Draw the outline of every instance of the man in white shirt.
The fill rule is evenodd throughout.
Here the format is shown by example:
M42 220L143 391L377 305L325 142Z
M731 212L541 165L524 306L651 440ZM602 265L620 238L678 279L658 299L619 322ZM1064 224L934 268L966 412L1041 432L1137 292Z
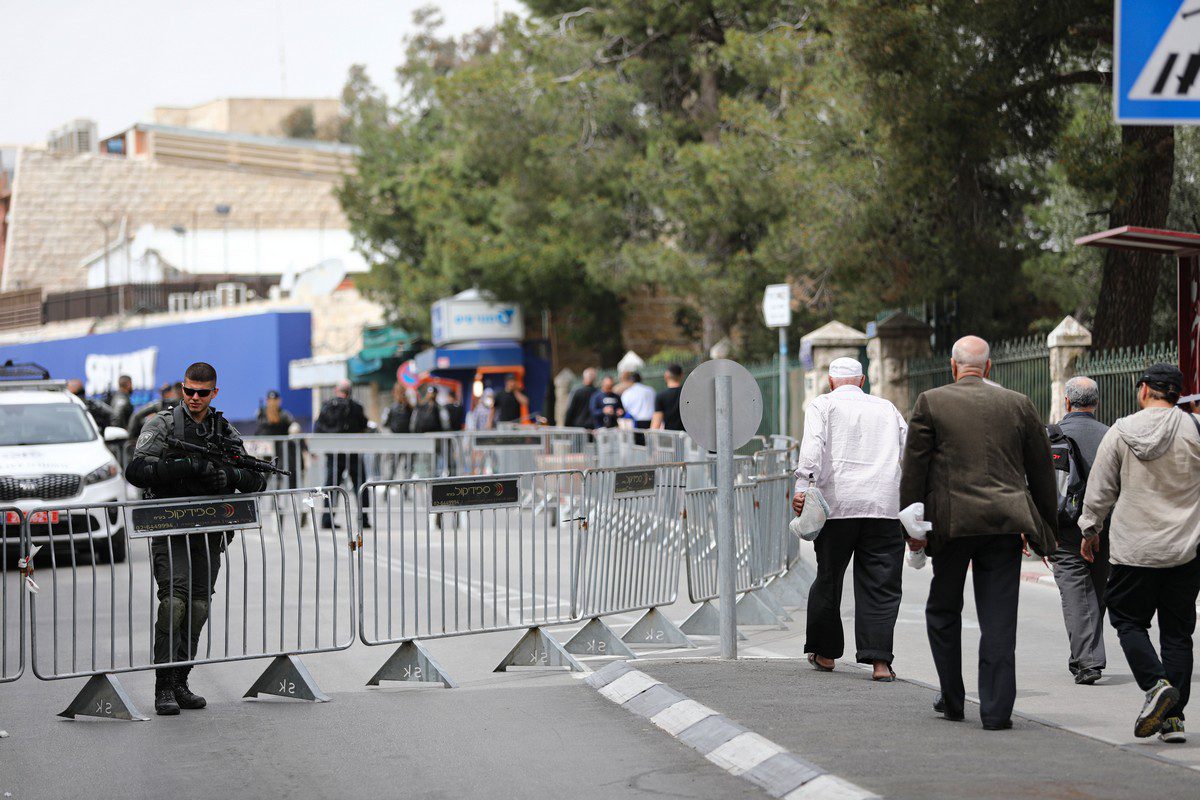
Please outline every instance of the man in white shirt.
M641 430L649 429L654 415L655 397L655 391L641 382L641 374L634 371L630 376L633 383L620 394L622 406L634 421L634 428ZM638 433L635 437L635 444L644 444L644 434Z
M902 416L891 402L862 392L864 380L861 363L853 358L837 358L829 367L830 392L817 397L806 411L793 507L798 515L803 508L805 490L813 482L831 507L827 522L814 544L818 570L808 598L805 652L816 669L829 672L845 649L840 607L844 574L853 556L854 572L856 660L874 665L874 681L894 681L891 665L894 628L900 603L904 537L898 520L900 467L907 427Z

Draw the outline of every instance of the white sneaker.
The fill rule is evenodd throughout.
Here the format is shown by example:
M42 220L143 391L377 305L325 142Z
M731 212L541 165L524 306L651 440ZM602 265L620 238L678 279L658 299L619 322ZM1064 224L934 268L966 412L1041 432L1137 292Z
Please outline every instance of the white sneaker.
M1160 679L1154 687L1146 693L1146 700L1142 710L1137 719L1134 730L1136 738L1148 738L1162 731L1164 716L1179 700L1179 692L1164 679Z
M1171 743L1182 743L1186 742L1186 735L1183 722L1179 717L1168 717L1163 723L1159 735L1161 741Z

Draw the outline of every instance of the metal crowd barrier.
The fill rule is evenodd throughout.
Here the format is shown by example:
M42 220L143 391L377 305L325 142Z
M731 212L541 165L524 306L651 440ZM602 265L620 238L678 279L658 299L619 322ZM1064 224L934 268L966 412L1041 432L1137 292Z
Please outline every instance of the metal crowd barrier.
M271 694L309 700L327 700L296 656L347 649L354 639L354 564L347 547L352 539L338 530L354 523L355 510L345 490L331 487L218 497L166 499L96 505L69 505L31 517L27 529L30 543L43 545L37 560L40 593L30 597L31 669L43 681L91 676L89 681L62 716L87 715L131 719L142 718L114 676L123 672L267 658L275 659L246 695ZM160 659L156 662L156 620L166 632L157 642ZM337 528L316 527L325 512Z
M577 470L422 480L369 482L361 489L364 510L369 505L369 528L364 529L359 548L359 639L366 645L399 645L368 685L385 680L440 682L450 687L454 683L417 641L476 633L527 630L496 671L513 666L560 666L583 669L561 646L541 630L543 626L567 623L577 618L573 604L578 537L584 519L574 512L583 489L583 473Z
M547 429L526 426L519 430L475 431L459 435L464 456L461 468L453 474L462 475L510 474L544 471L585 469L596 465L596 453L590 434L582 429L564 428Z
M586 655L634 655L628 644L647 646L692 646L685 636L657 608L673 604L677 598L681 563L683 501L687 464L676 463L627 468L611 468L588 471L584 477L584 511L587 523L581 536L576 581L576 610L588 622L565 646L568 652ZM601 616L643 610L647 613L620 638L601 620Z
M734 534L736 591L743 594L735 606L739 624L776 626L791 619L777 594L761 591L787 570L788 540L792 539L788 526L790 519L791 477L787 472L746 478L739 473L734 490ZM685 634L717 635L719 615L712 603L718 596L717 577L716 488L707 486L687 490L685 494L686 520L684 536L689 600L700 605L680 627Z
M25 605L24 576L18 569L20 560L26 556L28 549L25 528L25 514L15 507L0 507L0 684L21 678L25 667Z

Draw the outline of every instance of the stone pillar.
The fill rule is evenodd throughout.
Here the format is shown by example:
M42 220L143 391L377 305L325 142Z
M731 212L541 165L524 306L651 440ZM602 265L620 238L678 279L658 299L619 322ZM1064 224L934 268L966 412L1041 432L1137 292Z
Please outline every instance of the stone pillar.
M565 423L565 416L569 401L572 383L577 379L576 374L570 368L565 368L554 377L555 397L555 424L562 427Z
M1066 414L1065 383L1078 374L1076 366L1078 359L1088 351L1092 341L1091 333L1069 314L1059 324L1048 336L1049 359L1051 384L1051 402L1050 421L1057 421Z
M841 357L859 358L861 349L867 344L867 336L863 333L837 321L833 321L801 337L801 353L811 353L811 368L806 369L803 407L806 409L817 396L829 391L828 378L829 366L834 359Z
M867 343L869 366L870 389L872 394L886 399L893 403L900 412L907 416L916 398L910 395L908 375L908 359L931 356L930 338L932 331L929 325L903 312L896 312L874 326L874 334Z

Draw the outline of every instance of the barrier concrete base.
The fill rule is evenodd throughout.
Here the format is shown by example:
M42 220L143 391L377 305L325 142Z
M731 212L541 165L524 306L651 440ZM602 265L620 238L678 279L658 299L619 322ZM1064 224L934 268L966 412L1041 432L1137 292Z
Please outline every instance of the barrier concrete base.
M332 699L322 692L305 666L296 655L276 656L243 697L249 698L267 695L316 702L328 702Z
M598 617L592 617L564 646L565 650L570 653L587 657L620 657L633 658L637 655L621 639L618 634Z
M785 576L781 575L771 581L766 588L766 592L770 594L785 608L797 609L807 606L807 598L792 584L785 580Z
M751 591L755 596L774 613L777 618L784 622L789 622L794 620L783 606L773 595L765 590L765 587Z
M365 685L370 686L377 686L383 681L429 683L440 683L446 688L457 688L457 684L448 676L444 670L420 643L415 641L406 641L399 646Z
M795 562L779 580L785 582L802 596L807 603L808 594L816 577L816 569L814 565L802 558Z
M689 636L720 636L720 621L719 608L711 601L704 601L680 626L680 630ZM747 640L746 635L738 631L737 640Z
M692 648L696 647L679 628L656 608L651 608L621 637L625 643L642 647L655 647L674 648L681 647Z
M132 721L148 721L149 718L141 714L124 688L114 674L99 674L91 677L65 710L57 716L73 719L80 716L84 716Z
M735 605L738 625L761 626L767 626L786 629L774 612L751 592L747 592Z
M552 637L545 633L541 627L534 626L528 629L514 647L495 669L494 672L504 672L511 667L567 668L571 671L586 671L583 665L569 653Z

